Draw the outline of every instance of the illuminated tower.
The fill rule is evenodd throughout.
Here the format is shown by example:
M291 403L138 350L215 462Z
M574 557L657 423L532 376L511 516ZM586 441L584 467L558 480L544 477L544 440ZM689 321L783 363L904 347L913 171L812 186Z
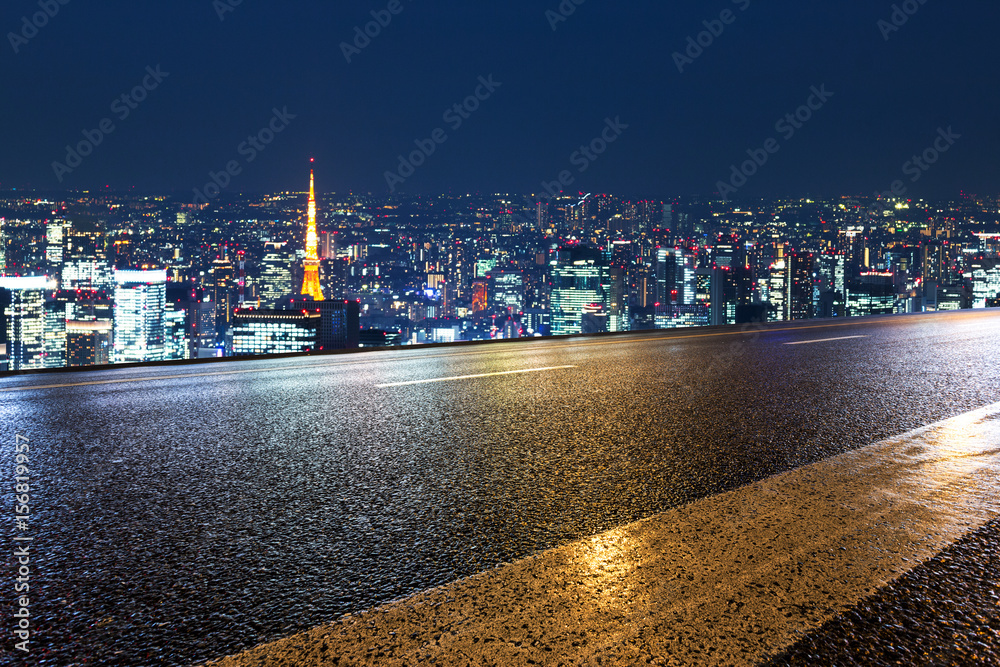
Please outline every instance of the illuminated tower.
M319 273L320 262L318 256L318 239L316 221L316 206L313 173L311 169L310 178L310 191L308 205L308 224L306 242L306 257L304 261L304 278L302 290L302 295L311 297L316 301L323 301L324 299L320 284Z

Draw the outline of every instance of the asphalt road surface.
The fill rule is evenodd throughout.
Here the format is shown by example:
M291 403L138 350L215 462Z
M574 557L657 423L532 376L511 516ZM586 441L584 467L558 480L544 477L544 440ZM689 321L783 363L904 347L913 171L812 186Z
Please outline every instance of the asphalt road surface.
M719 494L996 403L1000 395L1000 312L967 312L705 331L654 332L629 336L379 352L356 355L0 378L0 468L13 478L16 437L30 440L31 519L26 531L5 522L6 541L31 536L32 663L40 665L191 665L300 632L329 621ZM13 508L12 484L4 482L4 507ZM13 576L15 560L7 555L5 569Z

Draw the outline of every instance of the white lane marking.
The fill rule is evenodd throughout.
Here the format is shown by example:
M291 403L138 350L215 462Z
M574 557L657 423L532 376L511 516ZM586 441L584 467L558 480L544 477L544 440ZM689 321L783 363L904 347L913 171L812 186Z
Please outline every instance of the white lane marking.
M832 338L817 340L813 340L793 342L785 343L785 345L793 345L816 344L820 343L856 339L867 338L870 336L864 335L859 335L857 336L851 336Z
M519 370L449 377L381 384L375 385L378 388L387 388L452 381L509 375L532 373L575 368L578 367L573 365L565 365L563 366Z
M218 667L249 667L279 655L288 663L307 664L321 644L350 664L390 667L435 659L440 664L465 663L472 654L485 664L521 664L529 657L543 664L556 654L567 664L592 664L594 656L613 655L615 664L640 664L648 654L670 656L673 665L757 665L817 627L1000 514L1000 402L895 437L544 552L222 660ZM395 632L392 654L375 661L370 649ZM493 635L502 639L485 645L480 639ZM448 637L439 642L427 641L437 633ZM572 641L586 634L588 642Z

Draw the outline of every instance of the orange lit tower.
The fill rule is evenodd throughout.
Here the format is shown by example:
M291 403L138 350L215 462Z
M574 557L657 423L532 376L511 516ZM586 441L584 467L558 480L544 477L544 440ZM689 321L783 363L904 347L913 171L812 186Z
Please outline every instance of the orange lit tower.
M320 284L319 273L320 262L318 256L318 238L316 222L316 206L313 170L310 174L310 189L308 205L308 224L306 242L306 256L304 262L304 278L302 290L302 295L311 297L316 301L323 301L324 299Z

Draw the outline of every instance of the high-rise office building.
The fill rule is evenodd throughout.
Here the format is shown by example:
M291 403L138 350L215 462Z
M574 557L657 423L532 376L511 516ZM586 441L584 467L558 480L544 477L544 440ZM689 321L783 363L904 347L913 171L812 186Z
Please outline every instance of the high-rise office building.
M895 292L893 274L884 272L862 272L856 280L850 282L847 289L848 295L846 305L847 315L851 317L875 315L880 314L893 314L896 309L896 296Z
M809 253L793 253L786 256L786 261L788 274L786 282L788 293L786 301L786 315L784 319L788 321L808 319L813 316L814 291L813 276L814 269L813 255Z
M695 304L696 305L661 305L656 308L655 319L655 329L673 329L706 326L710 325L711 312L707 306Z
M948 281L948 259L947 252L948 248L946 243L935 239L925 242L921 248L922 272L922 279L925 284L930 282L943 283Z
M46 293L55 286L45 276L40 277L0 277L0 303L6 319L6 334L8 362L10 371L32 370L44 368L45 336L45 303Z
M816 284L821 294L827 292L839 292L842 296L845 285L845 271L846 267L845 254L829 251L818 255L815 258Z
M657 292L656 299L660 306L673 305L696 305L697 282L695 256L681 248L658 248L656 255L656 270Z
M233 311L236 307L235 298L236 284L234 280L234 267L226 258L215 259L209 272L209 285L212 301L215 306L215 328L220 340L230 326Z
M65 301L66 325L66 366L77 367L111 364L113 345L114 306L112 296L93 291L63 290L56 295L55 299Z
M51 275L58 276L61 274L65 248L65 241L68 225L65 220L58 219L47 222L46 231L46 262Z
M952 311L971 308L971 293L966 289L964 285L956 284L938 285L937 296L937 311Z
M105 237L98 233L88 233L71 231L66 237L65 252L61 268L61 289L76 289L90 291L103 291L109 294L113 291L113 279L111 270L107 262L103 246Z
M493 290L493 305L516 314L522 312L524 308L525 292L525 282L523 273L516 271L502 271L496 270L491 273Z
M782 259L771 265L766 287L769 306L769 321L786 321L788 312L787 304L788 294L788 266L786 260Z
M559 249L550 265L550 272L552 285L551 298L551 330L553 335L563 335L578 334L582 332L582 318L586 308L593 308L596 304L606 308L609 300L609 267L599 250L581 245L563 247Z
M472 281L472 286L471 309L473 313L479 313L488 310L490 301L489 297L490 289L490 280L486 277L481 278L477 278Z
M736 317L736 289L735 282L730 278L733 270L728 268L715 267L696 270L696 283L697 287L696 304L708 309L709 315L709 324L715 326L735 323Z
M167 301L164 315L164 343L165 349L164 360L182 360L189 359L191 354L188 329L189 321L187 308L183 307L176 303Z
M166 359L165 333L166 271L125 271L115 271L114 354L113 363L130 363L160 361Z
M987 307L987 302L1000 296L1000 259L976 259L970 261L969 272L972 284L972 307L979 309Z
M216 305L210 301L194 300L188 306L188 313L189 343L191 348L190 357L194 359L218 357L218 351L216 345L217 338L216 323Z
M260 280L260 303L263 308L275 308L280 301L293 293L292 266L293 257L285 248L284 244L267 244L265 255L261 261Z
M641 234L647 233L651 230L660 227L664 220L669 214L666 213L662 202L658 201L653 201L646 200L637 202L635 206L635 225L634 232Z
M607 316L607 330L611 332L620 332L630 330L629 287L629 270L626 264L614 261L609 268L609 282Z
M331 350L354 349L359 348L360 314L360 303L355 300L329 300L306 305L306 309L315 309L319 312L321 317L317 333L316 350Z
M67 364L67 310L68 304L65 299L52 298L47 300L44 307L43 362L44 368L64 368Z
M321 319L321 312L308 310L237 309L234 314L232 333L232 355L237 356L249 356L269 354L280 354L310 352L316 348Z
M252 296L248 292L246 269L246 253L243 249L237 252L237 263L235 300L236 306L242 308L247 307L247 302L248 296Z
M335 236L333 232L327 231L319 232L319 244L318 253L320 259L333 259L336 257Z
M67 355L67 366L72 367L84 367L110 364L112 352L113 322L105 320L77 321L70 320L66 322Z

